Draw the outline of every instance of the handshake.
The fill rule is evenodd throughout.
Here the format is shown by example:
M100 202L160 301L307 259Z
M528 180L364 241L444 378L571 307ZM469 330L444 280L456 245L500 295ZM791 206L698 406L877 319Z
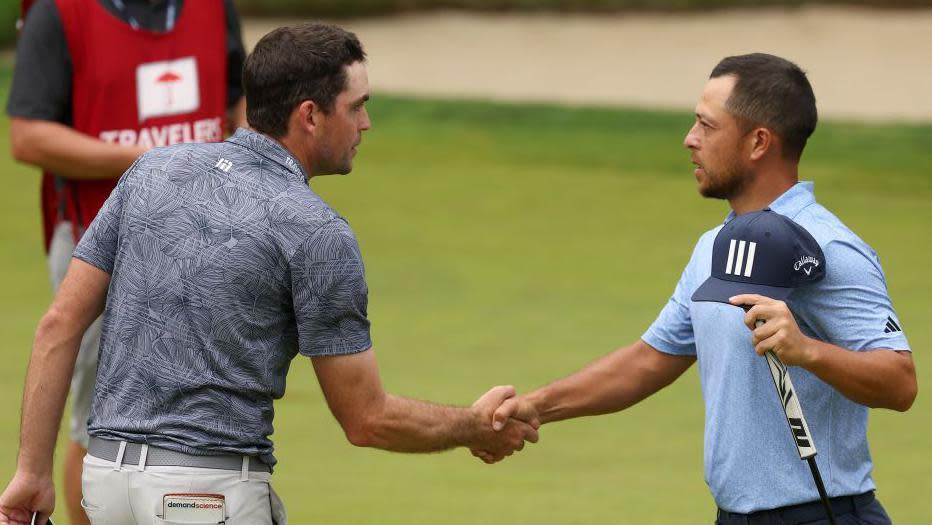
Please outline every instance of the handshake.
M470 408L477 417L478 425L476 438L470 441L469 448L473 455L488 464L495 463L524 448L525 442L536 443L539 439L538 430L541 424L537 413L531 404L522 398L516 396L516 392L513 386L496 386L478 399Z

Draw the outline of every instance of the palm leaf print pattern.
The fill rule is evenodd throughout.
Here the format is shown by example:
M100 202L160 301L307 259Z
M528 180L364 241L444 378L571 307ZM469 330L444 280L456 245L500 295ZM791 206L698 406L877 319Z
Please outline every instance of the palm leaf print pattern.
M111 273L95 394L89 428L92 435L143 442L192 453L227 452L258 454L272 463L272 401L283 396L289 363L299 353L309 356L360 352L371 346L367 316L367 289L358 242L348 224L308 187L301 167L281 145L262 135L242 129L224 144L177 145L148 152L126 174L75 250L75 256ZM233 166L225 171L216 167L228 163Z

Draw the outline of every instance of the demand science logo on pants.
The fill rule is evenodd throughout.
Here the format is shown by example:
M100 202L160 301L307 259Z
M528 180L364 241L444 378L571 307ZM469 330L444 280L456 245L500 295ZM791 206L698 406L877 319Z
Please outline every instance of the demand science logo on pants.
M136 91L139 123L149 118L176 115L196 111L200 105L199 82L196 57L186 57L174 60L155 62L138 65L136 72Z
M172 493L163 495L162 518L172 523L189 523L193 524L224 523L226 519L225 504L225 496L221 494Z

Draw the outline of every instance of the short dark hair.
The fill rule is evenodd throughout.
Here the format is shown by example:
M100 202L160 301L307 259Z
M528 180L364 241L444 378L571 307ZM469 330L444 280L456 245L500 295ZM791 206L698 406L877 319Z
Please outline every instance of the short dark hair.
M295 107L305 100L312 100L326 112L332 111L335 98L346 88L345 66L364 60L366 55L356 35L335 25L320 23L306 23L298 25L278 28L262 37L244 63L243 82L247 107L247 121L254 130L275 137L284 136L287 132L288 119Z
M815 130L818 118L814 93L805 73L794 63L776 56L762 53L726 57L713 69L710 78L732 75L736 76L736 82L725 108L741 120L748 131L758 125L769 128L783 140L783 157L799 160L808 139Z

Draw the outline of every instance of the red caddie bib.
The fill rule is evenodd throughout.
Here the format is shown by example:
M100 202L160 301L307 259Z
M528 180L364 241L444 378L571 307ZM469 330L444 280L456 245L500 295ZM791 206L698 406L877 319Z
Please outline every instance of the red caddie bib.
M108 143L154 147L186 142L213 142L222 140L227 106L226 27L223 0L189 0L183 3L173 29L167 32L137 30L107 11L97 0L55 0L59 11L72 64L72 112L74 129ZM42 190L43 218L47 250L55 225L67 220L74 225L76 241L94 218L116 184L116 179L90 180L71 180L44 173Z
M31 6L34 2L34 0L21 0L21 19L23 19L24 20Z

